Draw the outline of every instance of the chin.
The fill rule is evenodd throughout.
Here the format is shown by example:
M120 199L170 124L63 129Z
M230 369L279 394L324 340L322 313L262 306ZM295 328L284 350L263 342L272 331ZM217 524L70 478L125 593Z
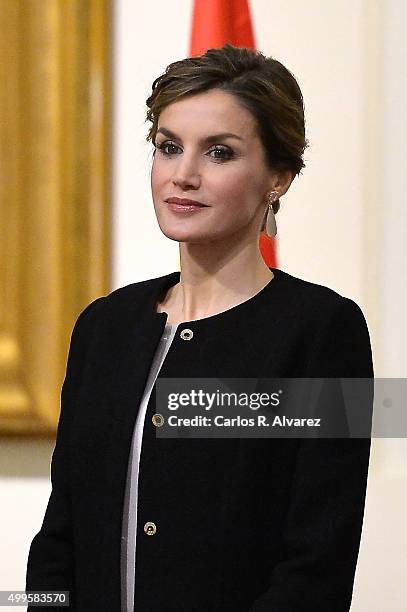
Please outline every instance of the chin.
M187 227L177 227L170 223L160 223L159 221L159 226L163 234L169 239L178 242L204 243L211 240L211 236L209 232L206 234L204 229L192 228L188 229Z
M211 236L199 234L195 232L178 231L167 228L161 228L162 233L171 240L181 243L205 243L211 240Z

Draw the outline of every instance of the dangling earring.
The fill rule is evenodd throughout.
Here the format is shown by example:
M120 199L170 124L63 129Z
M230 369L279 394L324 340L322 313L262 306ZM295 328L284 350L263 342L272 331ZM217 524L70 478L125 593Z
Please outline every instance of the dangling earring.
M269 237L274 237L277 233L277 229L275 215L273 209L272 204L278 197L278 191L274 191L269 194L268 199L268 205L266 225L265 229L266 233Z

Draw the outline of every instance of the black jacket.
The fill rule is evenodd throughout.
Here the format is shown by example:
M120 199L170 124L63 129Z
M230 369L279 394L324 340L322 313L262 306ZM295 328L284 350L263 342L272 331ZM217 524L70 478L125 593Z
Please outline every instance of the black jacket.
M135 599L135 612L344 612L349 610L362 526L370 447L370 438L293 439L185 439L158 439L151 417L155 412L155 385L146 415L140 466ZM26 590L70 590L71 610L120 612L120 550L124 492L133 427L152 359L168 316L155 311L155 304L162 292L179 281L179 271L167 275L122 287L86 306L74 326L61 398L61 413L51 467L52 491L41 529L31 543L27 568ZM373 369L368 327L358 304L328 288L298 278L273 267L275 278L253 298L214 316L180 324L158 377L263 377L373 377ZM146 535L142 526L150 520L158 526L155 536ZM187 341L179 335L184 328L193 330L193 338Z

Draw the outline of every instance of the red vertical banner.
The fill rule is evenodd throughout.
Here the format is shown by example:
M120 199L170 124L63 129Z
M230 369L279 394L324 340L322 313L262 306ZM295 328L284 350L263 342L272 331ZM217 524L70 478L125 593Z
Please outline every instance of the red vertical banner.
M248 0L194 0L193 14L190 47L190 56L200 55L210 48L217 48L229 43L237 47L246 47L256 49ZM277 261L275 244L277 238L269 238L265 232L261 232L259 239L259 248L265 263L270 267L277 267Z

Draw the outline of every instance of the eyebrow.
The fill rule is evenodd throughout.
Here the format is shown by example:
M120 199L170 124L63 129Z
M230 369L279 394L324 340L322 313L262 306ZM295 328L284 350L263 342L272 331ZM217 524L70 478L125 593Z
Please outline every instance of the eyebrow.
M199 141L205 144L209 144L217 142L222 139L229 138L233 138L241 141L245 141L242 137L230 132L221 132L223 133L214 134L204 138ZM157 130L157 134L161 133L166 136L177 140L181 140L175 133L168 129L163 127L161 127Z

